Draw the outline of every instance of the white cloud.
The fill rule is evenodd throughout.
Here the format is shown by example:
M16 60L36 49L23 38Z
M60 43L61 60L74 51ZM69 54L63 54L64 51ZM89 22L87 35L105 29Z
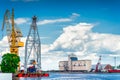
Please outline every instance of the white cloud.
M48 53L63 51L59 56L60 57L67 57L67 55L72 53L76 54L80 59L91 59L94 64L98 62L95 61L97 60L99 55L108 55L109 57L110 53L112 55L120 54L120 36L118 35L108 34L96 33L92 32L92 28L94 27L94 24L84 23L79 23L79 24L72 26L70 26L63 28L63 33L55 40L53 44L52 43L48 49ZM56 54L58 54L57 52ZM65 53L66 55L64 55Z
M74 52L80 50L82 50L84 47L84 43L83 39L85 39L85 40L89 38L89 35L85 35L91 32L90 31L93 26L94 25L84 23L80 23L75 26L70 26L63 29L63 33L61 34L59 38L57 38L55 42L51 45L50 49L53 50L57 50L61 49L62 50L69 51L69 50Z
M28 18L17 18L16 20L15 18L15 23L19 25L19 24L23 24L28 22L30 19Z
M76 13L72 13L73 16L80 16L80 14Z
M70 51L68 50L73 51L79 51L94 52L99 52L103 51L106 52L110 53L108 52L113 52L115 53L120 50L120 37L119 35L107 34L94 33L93 34L92 29L94 26L93 24L84 23L80 23L74 26L69 26L63 29L63 33L57 38L55 42L51 45L50 50L61 50Z
M78 23L78 24L65 27L64 29L63 27L63 33L51 44L41 45L42 61L42 68L43 70L47 70L58 69L58 62L60 61L67 60L67 56L72 53L74 53L80 59L88 59L92 60L92 63L95 64L96 64L99 57L101 54L104 57L105 54L107 57L103 59L108 59L109 56L114 55L120 55L120 35L109 34L99 33L94 33L92 30L92 29L95 25L94 24L84 23ZM2 46L0 47L1 51L3 47L4 46L9 50L5 44L7 44L7 36L5 40L5 37L1 42L0 40L0 45L4 45ZM24 56L24 48L21 48L20 50L20 54L23 59ZM108 60L104 60L103 63L108 63ZM21 39L25 42L26 38ZM46 68L46 64L50 66L49 67L47 66ZM7 50L2 50L5 51Z
M52 19L48 19L42 20L37 22L37 25L41 25L50 24L58 23L69 22L73 21L75 18L80 16L80 14L76 13L72 13L72 15L68 18L64 18ZM31 24L30 21L32 19L28 18L16 18L15 21L16 25L17 23L18 25L28 23L26 24ZM35 1L33 0L25 0L26 2L29 1ZM19 1L17 0L12 0L15 1ZM38 0L34 0L36 1Z
M76 13L72 13L71 18L75 18L80 16L80 14Z
M56 23L69 22L73 20L70 18L61 18L59 19L54 19L52 20L48 19L50 20L45 19L47 20L38 21L37 24L37 25L41 25L50 24ZM19 25L20 24L26 24L24 23L32 24L28 21L30 21L30 18L17 18L16 20L15 18L15 23Z
M72 15L68 18L63 18L57 19L47 20L47 19L42 21L38 21L37 24L40 25L50 24L57 23L65 22L69 22L75 19L75 18L80 16L80 14L76 13L72 13Z
M6 35L4 38L3 36L3 38L0 42L0 46L1 44L0 49L0 56L4 55L4 54L9 52L9 45L8 40Z
M68 22L73 21L71 19L67 18L62 18L60 19L49 20L45 20L37 22L38 25L42 25L47 24L56 23L60 22L58 23L63 22Z

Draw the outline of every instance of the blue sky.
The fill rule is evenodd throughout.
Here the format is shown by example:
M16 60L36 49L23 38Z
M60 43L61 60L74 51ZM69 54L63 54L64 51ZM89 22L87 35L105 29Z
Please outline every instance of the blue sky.
M54 46L54 48L52 47L47 51L49 52L45 52L46 55L52 52L53 50L53 54L56 51L63 51L64 54L66 51L69 52L69 47L65 48L61 47L58 46L62 46L59 44L57 47L53 44L57 43L56 41L60 42L61 43L60 41L63 37L60 36L66 34L67 29L70 25L74 27L78 24L81 26L82 25L78 23L87 23L83 25L90 24L93 26L94 23L94 25L89 31L89 33L88 32L86 33L91 37L91 40L88 42L87 43L93 44L93 36L95 36L99 37L95 40L98 41L99 38L99 40L100 42L95 44L103 43L102 42L102 38L108 39L109 41L109 37L114 36L111 38L113 42L114 41L119 41L118 38L120 35L120 9L119 11L120 5L120 1L118 0L0 0L0 24L2 24L3 16L7 8L8 9L9 9L11 12L13 7L14 8L15 18L17 24L22 31L24 37L26 37L28 33L31 22L31 17L35 15L38 17L38 23L39 33L41 37L41 39L42 45L47 46L49 46L47 48L52 45ZM99 56L101 52L102 53L106 56L106 52L108 54L113 54L111 53L119 54L116 52L119 52L119 48L115 48L115 49L108 46L105 48L106 46L106 45L101 47L98 51L94 50L97 48L92 47L93 51L89 50L88 46L86 51L83 52L90 53L91 56L96 55L91 53L95 52L93 53L98 53L96 60L98 59L98 54ZM118 45L114 43L109 46L113 45L117 46ZM78 52L73 48L71 49L73 49L72 53L73 51ZM59 56L64 56L66 59L66 55L61 55ZM90 36L89 34L91 34L95 34L94 35ZM2 39L1 35L0 34L0 39ZM1 30L0 33L2 34ZM63 30L66 29L66 31ZM112 39L115 38L115 40ZM89 45L87 44L86 44L84 45ZM114 49L112 50L109 49ZM44 54L44 49L43 52ZM108 62L107 60L106 63Z
M15 18L19 18L20 17L25 18L23 17L30 18L34 15L38 16L39 20L50 19L67 18L68 18L74 13L80 14L80 16L72 22L68 23L62 23L66 25L67 25L79 22L85 22L96 23L100 24L98 25L94 28L93 29L94 32L106 33L119 34L120 34L119 27L120 23L120 15L119 17L120 9L119 11L120 4L119 6L120 2L119 0L2 0L0 1L1 5L0 4L1 8L0 13L1 13L0 18L0 20L2 23L3 15L6 9L12 10L10 9L14 8L15 12ZM62 28L65 26L61 26L58 24L54 24L56 25L43 25L46 27L42 27L42 25L39 29L40 31L40 35L47 36L45 35L52 37L50 36L54 36L53 35L56 37L52 39L49 39L52 41L48 41L46 42L51 42L55 40L55 39L58 35L60 35L59 31L63 29ZM24 28L20 26L22 29L22 31L24 34L25 37L28 34L24 32ZM56 35L55 36L54 33L55 31ZM56 33L56 31L57 31L59 32Z

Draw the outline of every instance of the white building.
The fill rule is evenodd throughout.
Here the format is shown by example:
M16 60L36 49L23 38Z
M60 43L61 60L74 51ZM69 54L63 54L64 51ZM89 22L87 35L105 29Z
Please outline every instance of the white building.
M91 67L91 60L78 60L76 56L72 54L73 55L69 55L68 57L68 61L60 61L59 64L59 70L68 71L90 71Z

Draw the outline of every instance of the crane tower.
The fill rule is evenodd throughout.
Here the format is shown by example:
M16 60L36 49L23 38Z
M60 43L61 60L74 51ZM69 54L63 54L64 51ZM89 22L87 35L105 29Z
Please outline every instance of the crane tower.
M5 14L4 15L2 29L3 32L5 25L6 27L6 31L7 35L10 48L10 52L15 54L20 55L18 53L18 49L19 47L23 47L24 45L24 43L20 41L20 37L22 37L22 33L21 32L19 28L18 30L18 26L17 28L14 22L14 11L12 8L12 15L11 15L9 10L6 10Z
M37 18L38 17L34 16L32 18L32 24L31 24L29 32L26 40L25 51L25 64L24 62L25 71L27 71L27 65L29 65L29 62L28 61L32 60L36 63L33 64L36 65L38 70L42 69L41 68L41 44L39 35L37 26L36 21L37 23Z

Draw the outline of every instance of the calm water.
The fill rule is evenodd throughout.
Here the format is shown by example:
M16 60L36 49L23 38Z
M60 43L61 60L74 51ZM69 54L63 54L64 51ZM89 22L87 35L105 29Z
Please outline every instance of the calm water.
M97 74L86 74L72 73L50 73L50 76L47 78L41 78L41 80L120 80L120 73L111 73ZM21 78L18 80L40 80L40 78Z

